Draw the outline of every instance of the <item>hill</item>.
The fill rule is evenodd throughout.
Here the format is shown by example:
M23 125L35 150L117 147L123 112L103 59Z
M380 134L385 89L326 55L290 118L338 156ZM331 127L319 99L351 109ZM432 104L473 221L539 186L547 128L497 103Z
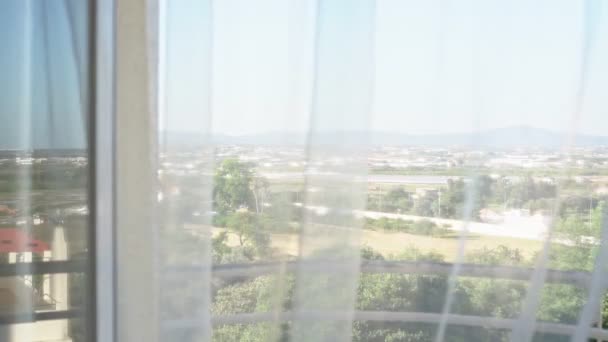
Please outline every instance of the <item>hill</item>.
M491 129L478 132L439 134L409 134L390 132L321 132L315 133L310 136L317 144L329 146L339 144L364 145L369 144L377 146L381 145L412 146L459 146L508 148L525 147L560 148L567 138L567 134L528 126L516 126L511 127ZM226 135L215 135L211 137L211 142L221 145L230 144L259 145L304 145L307 140L306 134L290 132L274 132L268 133L236 136ZM174 146L194 146L203 144L203 140L197 133L171 132L166 132L167 141ZM574 142L576 146L608 146L608 136L597 136L581 134L576 136Z

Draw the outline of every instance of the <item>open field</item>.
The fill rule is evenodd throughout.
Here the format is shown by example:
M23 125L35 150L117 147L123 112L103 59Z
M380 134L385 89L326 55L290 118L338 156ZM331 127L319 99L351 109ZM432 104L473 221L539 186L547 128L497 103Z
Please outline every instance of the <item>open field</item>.
M400 253L409 248L416 248L423 252L429 252L433 251L441 254L445 256L446 261L453 261L457 253L459 240L457 235L445 237L434 237L409 234L366 230L362 230L362 244L370 247L386 256ZM510 248L519 248L526 258L532 257L535 253L541 249L542 243L538 241L506 237L496 237L471 234L466 242L466 249L468 252L484 248L494 248L500 245L506 246ZM298 234L271 234L271 246L280 253L294 256L298 254ZM239 243L238 236L234 233L228 231L228 244L236 247ZM213 228L213 235L216 236L227 229L222 228Z

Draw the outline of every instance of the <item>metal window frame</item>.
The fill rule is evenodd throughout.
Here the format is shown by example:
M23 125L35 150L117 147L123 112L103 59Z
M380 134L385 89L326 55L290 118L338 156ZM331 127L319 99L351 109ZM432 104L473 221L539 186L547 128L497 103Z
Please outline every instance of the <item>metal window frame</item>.
M154 258L155 246L153 234L146 234L151 221L146 203L138 200L143 198L154 199L155 161L153 157L156 153L156 105L154 99L156 76L156 42L150 38L156 28L156 0L89 0L87 15L87 105L88 123L87 127L89 228L87 260L75 260L28 263L27 274L86 273L86 302L84 308L22 315L0 315L0 324L12 324L38 321L80 318L85 319L87 341L156 341L158 334L151 328L157 314L155 280L144 275L154 276L156 263ZM25 274L22 265L0 265L0 276L11 276ZM142 182L142 174L148 173L147 182ZM143 249L133 249L134 244ZM142 268L152 272L144 272L142 277ZM120 302L128 304L119 308ZM142 152L150 158L142 158ZM139 125L144 120L147 124Z
M154 198L156 139L156 102L157 49L156 38L157 0L91 0L90 14L90 67L92 71L89 87L91 94L89 111L93 119L89 128L90 178L91 231L89 243L90 249L90 300L87 308L89 320L88 333L90 341L155 341L158 334L152 329L158 313L156 284L155 237L150 233L151 219L149 205Z
M111 234L96 246L111 246L113 253L113 275L104 281L97 279L100 286L112 280L113 289L98 295L98 300L113 299L112 307L98 308L99 314L114 317L99 318L98 341L110 340L122 342L139 341L156 342L159 335L158 313L158 287L156 222L153 208L156 202L157 110L156 96L157 82L157 0L114 0L114 69L113 90L114 100L112 134L113 151L112 156L113 182L104 186L112 186L112 194L98 200L102 201L112 199L112 222L106 222L113 227L112 234L99 228L98 233ZM109 260L99 260L110 274L110 265L105 264ZM108 259L109 255L102 256L98 254L99 259ZM102 277L103 272L99 269L98 276ZM105 339L99 334L107 334ZM114 335L108 336L109 330Z
M47 312L36 312L24 314L0 315L0 324L11 324L75 318L85 318L86 332L88 341L115 341L115 295L114 208L114 164L115 148L114 144L115 100L115 0L89 0L87 4L87 90L86 109L87 113L88 187L88 201L90 214L88 224L88 248L87 259L39 262L0 265L0 277L15 276L29 274L86 273L86 302L84 308Z
M153 341L153 329L146 329L152 322L156 313L154 290L155 282L141 275L154 275L154 240L146 240L149 220L144 217L149 210L146 204L152 188L154 143L155 138L154 119L155 106L150 95L151 86L155 80L155 67L147 67L152 53L156 47L149 39L150 22L156 17L151 14L155 0L91 0L90 15L90 66L93 74L89 86L91 93L89 112L92 118L89 129L90 177L91 233L89 242L91 259L89 292L91 296L87 309L90 320L88 327L88 336L91 341L119 341L140 340Z
M116 0L90 0L89 13L89 65L91 72L89 91L91 95L88 103L91 116L89 128L89 159L90 185L89 192L90 214L89 254L90 258L88 315L89 319L87 332L90 341L116 341L115 328L116 324L115 299L116 286L115 277L115 166L115 78L116 68L115 64L116 20Z

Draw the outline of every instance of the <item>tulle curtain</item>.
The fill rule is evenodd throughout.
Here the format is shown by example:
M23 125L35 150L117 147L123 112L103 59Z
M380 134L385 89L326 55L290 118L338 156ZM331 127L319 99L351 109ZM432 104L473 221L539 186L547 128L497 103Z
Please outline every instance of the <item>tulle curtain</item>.
M570 206L571 159L582 153L576 146L576 133L606 121L595 109L602 107L597 88L602 81L605 34L602 1L555 2L335 0L307 1L211 1L160 2L159 204L161 335L163 340L424 341L547 341L608 339L601 327L601 309L605 292L605 212L601 204L588 210L589 220L579 221L580 233L566 234L569 219L559 209ZM479 217L487 187L512 182L514 177L497 178L505 169L486 162L502 132L493 128L521 123L561 131L554 156L562 165L547 182L552 182L543 213L503 223L485 240L488 228ZM427 184L408 189L417 203L432 195L435 204L426 216L434 219L430 226L451 226L451 237L422 239L368 228L379 220L418 220L421 214L408 216L384 208L395 203L378 184L377 158L380 153L396 166L410 149L422 166L438 148L458 171L437 190ZM520 126L513 145L531 153L539 137ZM505 210L519 196L505 190L503 200ZM425 143L425 138L441 134L446 143ZM400 145L394 136L408 131L408 142ZM567 253L580 264L559 264ZM454 143L458 131L474 132ZM458 187L460 197L441 198ZM574 243L584 235L591 243ZM431 168L417 172L436 175ZM531 186L542 187L537 176ZM528 253L525 246L531 243L536 246ZM444 207L451 200L457 208Z

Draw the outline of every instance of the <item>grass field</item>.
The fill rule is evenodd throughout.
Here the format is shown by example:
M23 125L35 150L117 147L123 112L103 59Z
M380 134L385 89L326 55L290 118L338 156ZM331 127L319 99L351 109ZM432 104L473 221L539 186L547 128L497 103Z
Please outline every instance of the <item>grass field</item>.
M362 244L370 247L385 256L400 253L409 248L415 247L422 252L429 252L433 251L442 254L448 262L453 261L457 253L459 240L457 235L445 237L435 237L398 233L366 230L362 230ZM469 252L485 248L493 248L502 245L512 248L518 248L527 259L531 257L542 248L541 242L532 240L513 238L484 236L480 235L470 235L466 242L466 251ZM298 254L299 242L297 234L271 234L271 245L277 252L294 256ZM239 242L237 235L229 231L228 236L228 244L232 246L237 246ZM214 236L227 229L222 228L214 228Z

